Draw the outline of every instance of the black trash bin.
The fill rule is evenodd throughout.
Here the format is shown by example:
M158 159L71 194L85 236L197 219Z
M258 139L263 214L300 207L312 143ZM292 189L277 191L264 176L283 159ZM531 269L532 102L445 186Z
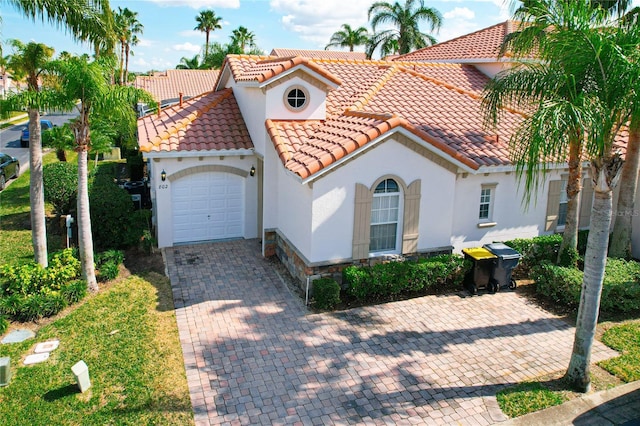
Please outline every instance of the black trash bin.
M502 243L492 243L490 244L485 244L484 247L497 257L493 271L492 279L495 280L498 287L507 287L511 289L516 289L516 283L514 279L512 279L512 270L518 265L521 254L512 248Z
M478 289L483 287L492 290L492 283L493 271L497 260L497 256L487 249L483 247L461 249L465 257L473 262L473 268L466 274L464 282L465 287L471 294L476 294Z

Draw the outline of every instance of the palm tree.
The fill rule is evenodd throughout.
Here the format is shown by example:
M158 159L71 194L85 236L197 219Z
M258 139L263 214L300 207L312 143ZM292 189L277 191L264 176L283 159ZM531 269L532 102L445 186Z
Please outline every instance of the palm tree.
M206 39L204 56L207 57L209 49L209 44L210 32L222 28L221 23L222 18L216 16L214 10L203 10L196 18L198 25L193 29L206 33Z
M54 49L43 44L31 42L26 45L16 39L12 41L15 53L10 56L8 67L18 74L22 73L26 76L28 91L10 99L13 106L7 106L8 110L18 110L20 106L28 107L29 121L30 185L31 222L32 240L34 251L35 261L44 267L48 266L44 195L42 171L42 151L40 117L40 111L44 106L44 100L37 95L40 91L40 80L43 69L51 59L54 53Z
M325 50L328 50L328 48L336 46L336 47L349 48L349 52L353 52L355 47L358 46L366 45L369 40L369 35L367 29L363 26L353 30L349 24L343 24L340 30L332 34L330 41L330 43L325 46Z
M69 30L72 36L81 41L88 41L92 43L99 43L109 31L109 20L104 18L110 15L109 0L0 0L13 5L31 19L40 18L45 19L51 23Z
M255 46L255 34L243 26L239 26L238 28L232 31L231 39L231 43L238 46L243 54L246 46L253 47Z
M106 39L110 33L110 9L108 0L41 0L37 1L29 0L4 0L23 12L28 17L32 19L39 17L59 26L64 27L70 31L71 35L79 40L88 41L97 45ZM32 237L36 262L46 267L48 263L47 257L46 228L44 220L44 197L42 179L42 164L39 111L36 107L35 113L29 108L31 184L30 188L32 225ZM31 102L32 107L37 105Z
M387 2L377 2L371 5L368 11L368 18L375 34L378 25L385 24L391 24L395 29L383 31L374 35L371 43L376 46L391 39L397 40L400 54L408 53L413 49L422 48L437 42L432 36L421 32L419 26L422 21L426 21L429 26L431 32L436 31L440 28L442 21L442 15L434 8L426 7L423 0L406 0L402 6L398 1L392 4Z
M176 69L199 69L201 68L199 55L195 55L194 57L190 59L185 57L182 57L179 64L176 67Z
M86 58L75 57L65 61L54 61L49 68L58 77L58 85L50 91L50 96L56 99L60 108L68 110L75 108L80 112L78 118L73 121L70 126L74 134L75 149L78 153L78 192L77 196L78 236L83 277L87 282L88 290L94 292L98 290L95 272L88 189L88 152L91 147L91 122L94 117L108 114L111 119L118 121L135 121L136 115L133 106L140 101L154 104L153 100L149 94L141 90L128 86L109 85L109 67L102 61L87 62Z
M618 155L613 152L613 141L620 128L628 118L626 101L637 82L638 75L633 78L633 69L628 66L627 49L621 49L621 37L626 32L618 27L603 28L609 23L606 11L592 7L589 1L559 2L548 0L528 0L526 6L546 9L562 17L563 25L546 27L545 41L540 45L541 63L521 65L530 75L550 82L546 95L532 98L533 111L511 139L516 165L520 176L525 175L526 191L529 196L545 175L539 171L546 169L546 161L564 162L571 148L571 138L578 130L584 137L581 142L584 153L590 160L594 193L580 304L578 312L573 350L566 377L571 386L585 393L590 388L589 367L591 350L598 316L612 213L612 192L618 180L622 163ZM485 92L485 101L493 111L496 106L492 99L492 90L501 88L494 81ZM638 45L640 29L635 28L627 37ZM519 97L504 97L505 105L518 101Z
M118 11L115 15L115 25L117 36L121 46L120 57L120 85L125 84L127 80L129 56L130 52L130 47L137 44L139 41L136 34L141 34L144 28L137 18L138 13L132 11L125 7L124 9L119 7Z

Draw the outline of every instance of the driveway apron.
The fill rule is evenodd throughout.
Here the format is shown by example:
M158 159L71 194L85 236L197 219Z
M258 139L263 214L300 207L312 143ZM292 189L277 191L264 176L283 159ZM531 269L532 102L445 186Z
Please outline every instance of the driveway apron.
M258 240L239 240L218 243L181 246L165 249L165 259L173 290L176 315L196 425L241 424L288 424L320 425L343 424L443 424L488 425L507 420L496 404L495 395L503 386L567 369L575 330L560 318L545 311L511 291L465 298L458 295L432 296L333 313L311 314L301 300L290 292L271 262L262 258ZM616 352L597 342L593 346L592 362L615 356Z

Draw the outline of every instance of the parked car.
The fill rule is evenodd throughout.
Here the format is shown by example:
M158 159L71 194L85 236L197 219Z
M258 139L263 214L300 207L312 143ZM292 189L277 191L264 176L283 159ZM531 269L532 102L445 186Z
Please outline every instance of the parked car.
M19 161L14 157L1 153L0 154L0 191L4 189L8 179L15 177L17 178L20 172L20 168Z
M29 127L27 124L22 130L22 132L20 140L21 147L28 147L29 145ZM46 131L56 126L51 122L52 121L45 119L41 119L43 120L40 120L41 127L41 131Z

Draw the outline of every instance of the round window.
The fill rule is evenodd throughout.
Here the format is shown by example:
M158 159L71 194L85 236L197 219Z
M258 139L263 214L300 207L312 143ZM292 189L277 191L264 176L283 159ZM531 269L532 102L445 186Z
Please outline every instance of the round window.
M285 93L286 106L292 110L298 111L303 109L306 107L308 100L308 93L304 87L300 86L296 86L288 89Z

